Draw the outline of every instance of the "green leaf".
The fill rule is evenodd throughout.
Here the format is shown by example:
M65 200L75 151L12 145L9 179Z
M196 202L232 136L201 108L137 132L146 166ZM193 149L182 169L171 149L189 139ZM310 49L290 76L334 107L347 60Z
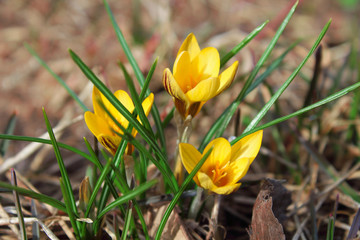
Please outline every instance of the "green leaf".
M16 210L18 216L20 229L21 233L21 239L23 240L27 240L26 228L25 226L24 217L22 211L22 209L18 192L15 190L13 190L13 193ZM15 170L13 169L11 169L11 182L13 186L17 186L17 182Z
M157 179L154 179L150 181L137 187L132 190L131 190L119 198L108 205L98 214L97 218L94 223L94 225L96 221L98 225L99 223L99 222L103 216L116 207L127 202L128 201L138 196L143 192L147 190L153 186L158 182Z
M196 174L200 169L205 162L212 151L214 147L211 147L204 155L201 159L196 165L195 167L187 177L183 183L181 187L174 197L172 201L170 203L163 216L159 225L158 230L155 237L155 240L159 240L161 237L164 228L172 211L176 205L181 196L186 189L189 184Z
M245 132L249 131L255 127L261 120L265 115L274 103L276 101L289 85L302 68L313 53L320 43L322 39L327 31L331 23L330 19L323 29L318 38L306 57L304 59L291 75L279 89L271 98L265 105L258 114L250 123L244 131Z
M256 28L245 38L237 45L232 49L223 57L221 58L220 63L220 69L234 56L244 47L267 25L268 21L269 22L268 20L266 21Z
M68 201L66 204L66 206L69 211L67 211L69 218L71 214L76 215L74 216L79 216L77 211L76 202L74 197L72 188L71 183L68 176L59 148L54 134L52 128L45 111L43 107L43 113L47 128L50 137L54 150L56 158L58 163L64 186L63 186L66 191L66 196L67 194ZM80 223L76 222L76 226L73 226L74 228L77 227L76 231L79 231Z
M16 112L14 112L11 116L8 122L5 130L5 134L13 134L15 128L17 116ZM0 142L0 156L4 156L6 152L9 145L9 141L4 139L1 141Z
M360 82L358 82L354 84L325 98L324 99L297 111L288 115L281 117L267 123L248 131L249 132L245 132L231 142L231 145L235 144L238 141L242 138L248 135L257 131L262 130L269 127L287 120L293 117L298 116L306 112L318 107L335 100L360 87Z
M66 212L66 208L64 204L60 201L51 197L29 190L23 188L17 187L7 183L3 182L0 181L0 188L11 190L14 190L20 194L37 200L41 202L49 205L61 211Z
M76 93L70 88L68 86L62 78L53 72L51 68L38 56L34 49L30 47L31 46L26 43L25 42L25 46L30 53L30 54L34 56L37 61L55 78L58 82L69 94L79 105L83 110L85 112L90 110L85 106L85 105L78 97Z

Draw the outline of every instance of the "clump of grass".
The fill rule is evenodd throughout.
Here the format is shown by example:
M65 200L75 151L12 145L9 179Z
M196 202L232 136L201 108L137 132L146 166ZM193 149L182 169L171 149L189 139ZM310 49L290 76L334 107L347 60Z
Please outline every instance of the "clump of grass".
M294 239L310 237L315 239L322 235L325 221L327 228L327 239L333 239L336 231L337 223L342 223L339 216L338 204L349 205L359 203L360 199L354 186L346 182L351 175L357 173L359 167L358 156L351 156L355 163L347 162L345 168L338 170L334 165L338 162L337 156L343 157L337 137L340 137L342 146L347 148L351 155L351 147L359 147L356 125L360 82L350 82L347 87L339 90L339 81L343 77L341 71L330 79L335 82L329 90L319 89L319 80L321 72L321 52L320 43L329 28L331 20L326 24L306 56L279 88L275 92L266 81L273 72L279 69L286 55L294 49L298 42L291 45L278 57L268 64L269 58L279 39L295 11L297 2L291 9L277 30L269 44L244 83L243 87L203 137L198 149L203 155L184 179L179 181L170 159L166 142L165 129L173 118L177 121L176 110L171 110L163 120L159 113L160 106L153 104L151 110L152 121L147 117L142 106L143 100L151 94L150 85L158 60L154 61L147 75L143 75L112 13L108 2L103 1L116 35L135 75L136 81L131 76L122 62L119 63L134 105L134 111L130 110L109 89L74 51L69 50L70 57L110 104L95 98L103 113L113 122L112 130L120 140L113 156L103 149L99 150L97 140L93 146L84 137L84 144L86 151L58 142L55 132L44 108L43 112L49 139L12 135L15 123L15 116L11 117L5 134L0 134L0 153L3 157L10 140L47 144L52 145L61 175L57 183L62 195L62 200L39 193L35 188L17 186L15 171L11 169L12 183L0 182L0 186L4 193L13 193L18 221L8 216L8 223L19 223L20 231L9 224L11 230L25 239L31 235L33 239L41 239L39 228L51 239L61 238L65 235L70 238L83 239L105 239L111 237L117 239L160 239L165 234L170 234L168 223L180 215L175 209L184 212L191 210L190 214L180 214L184 217L189 216L200 225L201 233L190 231L191 236L221 239L218 218L221 202L219 196L208 195L204 202L202 189L195 185L193 180L209 157L216 146L211 147L205 152L206 147L212 140L223 136L240 105L244 103L246 96L261 86L266 86L272 94L269 99L246 124L240 135L238 127L230 143L233 147L238 141L260 130L267 130L265 144L274 139L272 146L276 150L272 157L282 160L281 170L272 174L279 175L283 171L289 180L288 187L293 187L300 196L306 194L311 195L310 200L304 201L296 199L290 209L289 219L294 219L286 230L293 233ZM279 98L292 82L316 50L316 63L307 94L303 102L303 107L289 114L284 115L278 102ZM353 91L355 98L350 102L349 111L345 133L336 131L335 126L330 126L330 130L323 127L327 112L337 108L333 101L344 96ZM71 182L61 149L69 150L91 164L87 176L83 176L83 180L78 194L74 192L74 186ZM237 45L219 59L221 69L266 26L267 21L254 30ZM68 92L85 113L89 109L59 76L55 74L30 46L25 45L30 52L54 77ZM335 209L330 217L324 217L321 212L335 190L339 191ZM149 204L157 194L167 197L167 203L162 209L154 207ZM183 131L191 126L192 118L188 123L185 116L186 125L180 126L179 143L190 136L183 137ZM348 237L353 239L358 228L359 219L355 218ZM29 213L20 196L32 197L31 213ZM206 214L211 214L206 223L211 227L207 230L203 227L200 218ZM48 226L49 221L57 221L61 229L60 233ZM110 105L128 122L127 126L122 125ZM314 96L317 92L326 97L314 102ZM358 58L349 60L353 66L359 66ZM151 175L149 170L155 166L158 175ZM297 124L285 120L297 118ZM357 50L353 49L349 56L355 55ZM28 223L32 223L32 231L29 231ZM135 138L134 129L138 132L139 136ZM126 155L132 147L136 150ZM239 116L236 121L238 126L240 120ZM148 221L155 217L156 222ZM155 214L149 213L156 208ZM313 138L304 138L305 134ZM279 127L279 123L283 123L283 127ZM47 212L41 215L37 212ZM359 71L354 67L353 72ZM7 170L3 167L2 172Z

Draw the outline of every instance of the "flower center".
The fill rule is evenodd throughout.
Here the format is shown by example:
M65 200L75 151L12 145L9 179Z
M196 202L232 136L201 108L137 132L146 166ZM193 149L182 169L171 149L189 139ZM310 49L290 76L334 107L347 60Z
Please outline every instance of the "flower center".
M222 186L226 185L227 180L226 179L229 162L225 164L225 165L221 167L218 161L214 167L215 168L210 169L208 176L212 179L213 183L217 186Z

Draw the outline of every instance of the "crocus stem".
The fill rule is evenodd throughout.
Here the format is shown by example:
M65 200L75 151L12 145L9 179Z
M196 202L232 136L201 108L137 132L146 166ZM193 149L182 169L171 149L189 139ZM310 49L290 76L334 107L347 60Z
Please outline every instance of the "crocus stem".
M177 131L178 135L176 151L175 157L176 161L174 173L180 187L183 182L184 178L184 168L182 164L181 159L179 152L179 148L178 147L179 143L187 143L192 131L191 122L192 118L189 114L185 120L184 121L176 109L175 114L175 118L177 126Z
M192 202L190 206L188 217L190 219L196 220L197 217L203 203L202 196L204 191L203 188L199 187L197 187L197 190L196 195Z
M211 218L209 236L208 235L206 239L219 239L218 233L217 228L218 230L218 218L220 206L221 199L221 195L219 194L215 194L214 199L214 203L211 214ZM211 235L213 236L210 236Z

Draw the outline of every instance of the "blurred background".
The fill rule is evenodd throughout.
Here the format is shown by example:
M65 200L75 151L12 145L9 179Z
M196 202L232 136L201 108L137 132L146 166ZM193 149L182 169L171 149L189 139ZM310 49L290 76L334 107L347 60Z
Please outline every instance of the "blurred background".
M68 53L70 48L83 59L113 91L126 88L126 83L116 62L123 61L128 71L132 71L117 39L102 1L79 0L75 1L37 0L0 0L0 129L4 130L11 115L15 112L18 120L13 134L37 137L47 132L42 113L43 106L54 126L83 115L82 110L50 74L36 60L23 45L27 42L49 66L57 74L82 98L91 110L91 85L71 59ZM221 55L237 44L254 29L265 21L270 20L263 31L228 63L239 60L240 64L236 79L231 87L221 95L204 105L204 109L194 121L194 132L190 141L197 146L211 125L238 94L248 74L253 68L295 1L283 0L211 0L189 1L172 0L122 1L108 0L110 6L140 68L146 74L155 58L159 56L159 62L149 88L155 93L155 101L164 116L173 106L170 96L162 89L162 69L172 66L180 45L191 31L195 34L201 47L213 46L219 49ZM322 71L316 95L311 101L316 101L358 81L358 61L351 61L352 57L358 60L359 48L360 1L356 0L302 0L271 55L267 65L279 56L297 40L302 40L285 58L281 66L266 79L267 87L262 86L247 97L241 105L242 129L272 95L271 90L276 91L307 54L324 25L332 18L332 23L322 42ZM290 190L297 191L311 174L310 167L293 175L289 170L289 166L281 164L274 155L286 155L291 161L302 156L292 155L295 138L286 128L279 131L285 149L283 153L273 139L277 136L272 130L265 130L264 148L269 151L261 153L259 163L254 166L248 180L259 180L265 177L287 179ZM312 57L279 100L280 112L271 112L263 121L269 121L278 115L282 116L302 108L314 70L315 59ZM58 167L48 146L16 164L16 169L34 181L47 181L56 185L58 180L52 174L59 175ZM315 139L338 138L349 126L348 118L353 95L347 95L328 108L324 108L320 120L323 131L314 135ZM85 150L82 137L93 138L81 119L65 128L58 140ZM347 158L350 167L360 155L356 144L351 143L353 148L347 152L324 150L324 157L336 155L331 163L339 171ZM86 163L79 157L68 154L67 164L75 182L84 178ZM11 142L5 158L14 156L29 144L24 142ZM169 150L174 151L176 140L176 129L173 121L167 129ZM238 215L232 217L238 220L243 232L252 216L237 209ZM253 204L258 188L257 184L247 198L249 205ZM41 192L61 196L53 189L39 186ZM234 124L230 124L225 137L234 135ZM227 199L234 205L246 200L233 197ZM301 129L302 135L309 139L314 132ZM287 229L294 232L296 228L293 224ZM354 214L356 208L350 208L349 215ZM297 124L297 120L289 120L293 124ZM308 194L300 196L308 200ZM314 146L322 146L317 141ZM352 122L356 128L359 124Z

